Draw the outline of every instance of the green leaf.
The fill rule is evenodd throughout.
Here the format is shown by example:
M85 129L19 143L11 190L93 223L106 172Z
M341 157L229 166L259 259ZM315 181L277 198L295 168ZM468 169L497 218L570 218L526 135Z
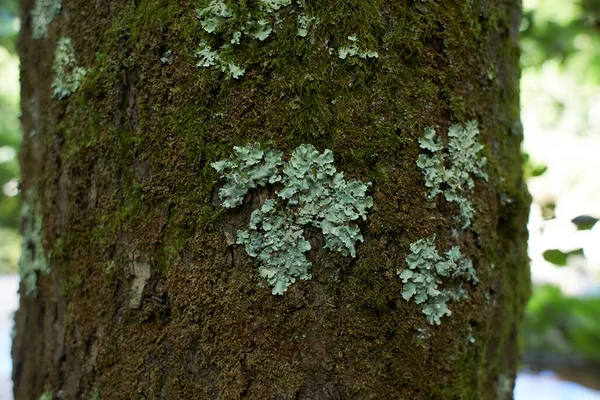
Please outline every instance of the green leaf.
M589 230L593 228L598 220L597 218L591 216L585 215L581 215L572 219L571 222L576 225L578 230Z
M552 249L546 250L543 254L544 259L549 262L557 266L563 267L568 265L568 257L572 255L583 255L583 249L580 248L575 250L565 253L560 250L556 249Z

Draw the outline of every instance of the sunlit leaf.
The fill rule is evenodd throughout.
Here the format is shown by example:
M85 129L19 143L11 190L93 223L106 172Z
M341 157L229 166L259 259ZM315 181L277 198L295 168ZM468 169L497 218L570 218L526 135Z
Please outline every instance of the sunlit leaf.
M598 220L597 218L591 216L585 215L581 215L572 219L571 222L576 225L578 230L588 230L592 229Z
M552 249L546 250L543 254L544 259L549 262L555 265L563 267L568 265L568 257L572 255L583 255L583 249L580 248L566 253L560 250L556 249Z

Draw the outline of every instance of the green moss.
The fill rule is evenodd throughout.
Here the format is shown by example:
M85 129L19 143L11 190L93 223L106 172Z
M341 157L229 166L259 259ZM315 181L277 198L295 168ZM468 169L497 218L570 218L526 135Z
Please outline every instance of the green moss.
M204 31L210 35L206 39L225 42L217 50L213 50L206 40L202 40L198 49L195 54L200 60L196 66L205 67L217 66L230 77L237 79L244 75L245 68L236 62L233 55L235 46L239 45L244 37L260 41L266 40L272 34L274 19L270 14L277 12L280 8L291 5L291 1L262 1L257 9L247 8L244 4L234 7L230 7L221 0L211 0L206 7L197 10L196 14Z

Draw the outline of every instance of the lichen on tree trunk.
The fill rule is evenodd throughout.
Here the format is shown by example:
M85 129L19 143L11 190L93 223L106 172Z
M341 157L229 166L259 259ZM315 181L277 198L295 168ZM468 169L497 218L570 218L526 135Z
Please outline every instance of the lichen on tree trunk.
M196 2L157 0L87 2L75 1L23 0L20 43L24 142L20 158L23 172L22 193L37 214L28 220L41 219L41 246L24 246L30 258L44 257L44 269L36 270L35 294L22 285L13 346L15 399L39 398L42 394L56 398L323 399L510 399L519 357L517 343L520 322L529 290L526 223L529 199L522 180L518 88L518 37L520 2L399 0ZM256 143L289 154L302 143L335 153L335 166L349 178L372 183L367 193L374 199L366 221L357 221L365 241L356 245L356 258L323 249L323 238L306 227L312 278L292 284L283 295L272 295L255 262L236 241L237 232L247 226L251 213L275 194L269 186L248 194L239 208L224 210L219 199L220 177L210 164L231 156L233 147ZM418 142L428 127L439 127L443 144L448 145L447 128L477 120L488 181L476 179L471 201L475 214L469 229L456 228L457 205L438 196L431 203L417 159L423 151ZM450 304L452 314L431 326L419 305L404 299L399 271L406 269L411 244L434 235L439 255L456 246L471 261L478 283L464 286L466 297ZM56 94L56 46L61 40L75 50L61 64L69 90ZM30 12L44 2L48 13L43 30Z

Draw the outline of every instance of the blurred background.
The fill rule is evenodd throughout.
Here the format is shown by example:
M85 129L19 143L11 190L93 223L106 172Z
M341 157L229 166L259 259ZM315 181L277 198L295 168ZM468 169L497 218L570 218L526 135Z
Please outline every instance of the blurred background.
M600 399L600 223L596 223L600 215L600 0L524 0L524 10L521 28L522 64L521 96L524 133L525 174L534 202L531 209L529 250L534 287L527 311L522 341L524 349L523 366L516 383L515 396L517 400ZM13 313L18 303L17 293L18 282L17 263L20 255L19 216L19 170L17 156L22 134L19 121L19 61L16 54L15 43L20 23L18 17L18 0L0 0L0 400L12 400L10 345Z

